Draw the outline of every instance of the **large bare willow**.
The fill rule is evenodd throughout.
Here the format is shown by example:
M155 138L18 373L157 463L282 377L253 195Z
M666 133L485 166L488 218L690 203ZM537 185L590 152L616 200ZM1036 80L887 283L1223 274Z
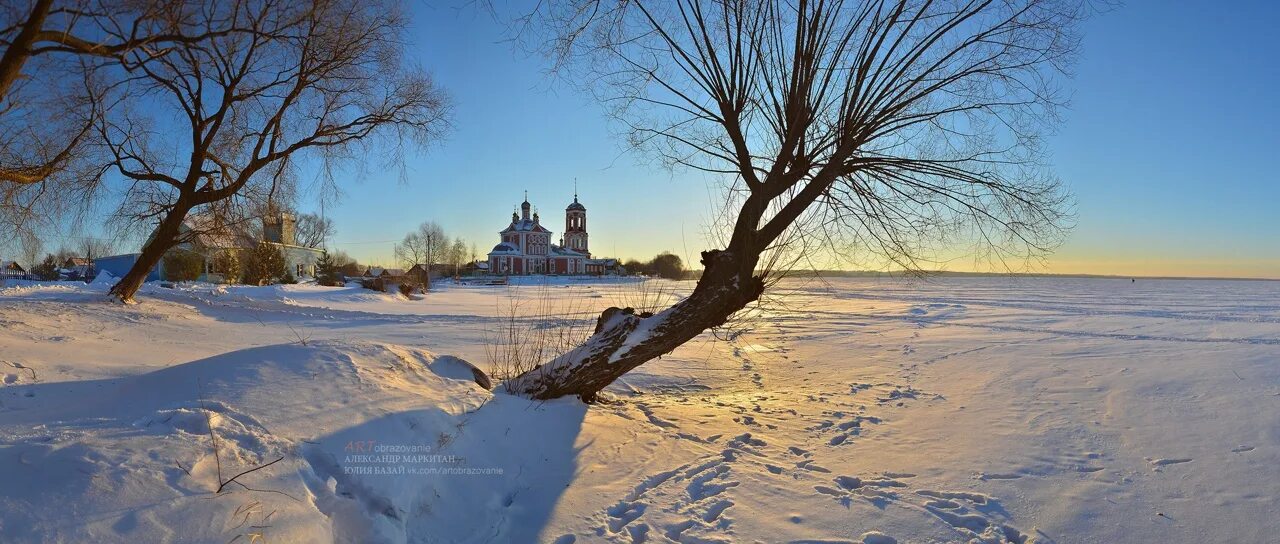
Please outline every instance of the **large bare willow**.
M164 253L182 240L188 214L214 218L214 225L239 215L235 209L246 200L272 202L300 161L316 163L365 156L370 141L377 141L381 150L396 153L404 142L425 144L447 127L447 99L426 74L408 65L402 55L405 20L396 3L388 1L284 0L238 0L210 3L193 22L182 25L184 34L203 33L226 24L250 30L211 38L157 58L137 49L124 57L121 68L128 74L123 103L97 127L110 154L110 174L128 181L125 213L136 221L157 222L134 267L112 288L112 294L129 301Z
M107 107L103 100L108 89L119 81L100 73L133 52L138 60L163 56L177 48L190 46L213 38L247 30L232 26L234 19L226 18L217 25L194 25L205 7L202 2L154 0L0 0L0 226L23 237L85 212L102 197L96 171L102 164L101 148L96 145L94 125Z
M732 224L725 248L702 252L705 270L692 295L656 315L637 315L629 309L610 308L599 319L596 333L581 346L513 380L508 387L539 399L578 394L587 400L624 373L716 326L761 297L776 261L760 258L801 237L853 245L912 270L935 249L970 242L996 261L1044 255L1060 241L1068 206L1058 183L1043 165L1039 136L1052 127L1060 98L1054 87L1078 44L1074 31L1084 9L1079 2L1055 0L795 0L787 2L768 0L568 0L546 2L520 21L525 37L541 41L563 71L592 88L627 128L634 143L656 150L672 164L733 176Z

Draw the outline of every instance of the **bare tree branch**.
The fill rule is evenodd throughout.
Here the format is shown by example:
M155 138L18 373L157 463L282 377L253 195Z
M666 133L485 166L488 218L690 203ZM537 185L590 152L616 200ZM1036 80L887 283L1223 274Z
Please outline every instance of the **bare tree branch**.
M692 296L651 317L614 307L603 314L596 334L581 346L515 379L512 388L539 399L574 394L589 398L621 374L726 321L761 296L771 280L802 259L787 247L815 248L814 239L834 254L858 253L914 271L937 255L971 244L999 265L1036 259L1055 248L1070 220L1070 202L1045 164L1040 135L1053 127L1062 98L1056 86L1078 46L1075 30L1087 7L1074 0L875 0L847 1L693 0L604 2L599 0L545 2L519 18L520 38L553 56L558 73L577 81L600 98L637 146L655 152L669 164L732 175L725 247L703 253L704 274Z
M283 206L282 192L289 192L298 155L307 154L325 164L361 155L372 138L391 145L381 147L394 157L406 141L426 145L447 127L448 100L427 75L408 66L402 59L401 38L406 22L395 3L367 2L356 5L334 1L240 0L216 5L177 26L182 35L213 36L156 58L143 48L124 55L119 70L136 77L128 87L130 100L147 100L149 108L118 108L101 123L98 131L111 155L111 172L130 182L122 217L159 220L135 267L112 290L120 298L129 300L161 255L179 241L183 223L189 213L204 214L244 202L265 202L268 207ZM155 139L145 127L160 125L172 127L166 134L186 134L181 138ZM247 30L218 36L214 30L228 26Z

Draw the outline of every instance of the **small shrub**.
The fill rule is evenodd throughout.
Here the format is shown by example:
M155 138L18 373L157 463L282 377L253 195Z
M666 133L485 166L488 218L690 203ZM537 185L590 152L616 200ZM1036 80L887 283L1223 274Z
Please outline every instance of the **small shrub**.
M223 283L234 283L240 281L243 276L243 272L241 264L241 259L237 251L217 251L212 254L213 270L220 275Z
M295 284L298 282L291 272L286 272L283 277L280 278L280 284Z
M489 375L496 381L506 381L533 369L557 356L575 349L592 334L597 316L587 298L566 296L543 286L532 298L523 299L517 289L509 289L504 302L499 302L497 318L484 334L485 350L489 365Z
M398 289L401 295L407 298L411 296L416 289L415 285L409 282L405 282L398 285Z
M162 259L164 269L165 279L179 282L196 280L202 275L204 267L204 256L194 252L180 249L174 249L165 253Z

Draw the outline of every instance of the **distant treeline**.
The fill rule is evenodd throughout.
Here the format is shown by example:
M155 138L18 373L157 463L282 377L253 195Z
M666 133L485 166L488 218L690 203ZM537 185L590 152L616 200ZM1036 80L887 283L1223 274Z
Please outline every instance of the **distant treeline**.
M686 269L681 258L669 252L663 252L646 262L642 262L634 259L628 260L622 263L628 274L640 274L670 279L689 279L690 271Z
M1090 274L1020 273L938 271L911 271L901 270L879 271L839 270L797 270L787 271L786 276L796 278L879 278L892 279L915 278L956 278L979 277L1111 279L1129 281L1138 279L1151 280L1219 280L1242 281L1280 281L1280 278L1195 277L1163 276L1133 276ZM647 263L634 260L628 260L624 265L628 273L654 276L672 279L699 279L702 269L686 269L678 256L665 252Z

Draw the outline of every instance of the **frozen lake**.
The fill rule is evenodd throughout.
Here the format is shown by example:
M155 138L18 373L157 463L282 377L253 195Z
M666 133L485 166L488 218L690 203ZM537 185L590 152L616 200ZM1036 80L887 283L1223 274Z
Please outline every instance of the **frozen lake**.
M135 307L106 303L100 287L25 284L0 288L0 528L4 542L246 541L253 525L271 542L1015 542L1265 542L1280 529L1280 281L950 277L925 280L843 278L786 280L762 307L718 339L709 334L627 375L610 390L612 402L588 407L568 400L537 404L480 390L431 355L455 355L484 367L493 333L513 307L531 331L590 319L608 305L662 305L688 291L693 283L560 281L506 287L444 287L415 301L365 291L307 286L146 288ZM384 476L343 473L354 441L427 445L488 473ZM223 438L218 460L229 475L279 457L284 460L244 478L249 487L213 495L217 477L208 427Z

